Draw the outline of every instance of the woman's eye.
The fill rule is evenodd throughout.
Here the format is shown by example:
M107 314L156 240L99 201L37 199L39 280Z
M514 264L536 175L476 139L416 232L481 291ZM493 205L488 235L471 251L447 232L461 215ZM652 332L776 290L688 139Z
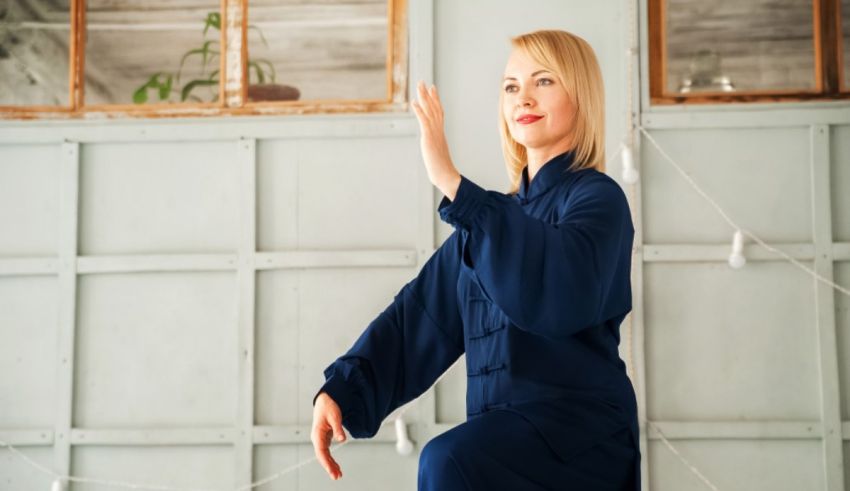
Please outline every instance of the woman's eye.
M542 81L546 80L544 81L550 82L550 83L546 85L550 85L552 82L552 80L547 78L542 78L538 79L538 82ZM507 85L504 90L510 93L511 91L509 90L513 87L515 87L515 85Z

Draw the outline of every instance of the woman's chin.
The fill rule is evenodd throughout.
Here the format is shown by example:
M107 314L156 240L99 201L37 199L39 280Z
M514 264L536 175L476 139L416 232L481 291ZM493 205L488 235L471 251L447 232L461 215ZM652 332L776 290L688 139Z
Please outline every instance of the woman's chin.
M514 139L518 143L527 149L537 148L543 146L547 139L539 138L529 137L529 135L515 135Z

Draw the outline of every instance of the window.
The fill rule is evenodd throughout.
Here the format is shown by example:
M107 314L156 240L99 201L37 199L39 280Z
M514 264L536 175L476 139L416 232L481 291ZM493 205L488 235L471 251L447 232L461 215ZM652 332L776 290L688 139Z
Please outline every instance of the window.
M850 99L850 56L844 54L850 52L850 0L717 0L710 2L699 0L647 0L649 17L650 89L651 104L796 101Z
M267 114L405 111L407 61L405 0L325 0L316 3L292 0L44 0L8 0L0 5L0 117L7 119L144 116L149 117L192 116L235 114Z

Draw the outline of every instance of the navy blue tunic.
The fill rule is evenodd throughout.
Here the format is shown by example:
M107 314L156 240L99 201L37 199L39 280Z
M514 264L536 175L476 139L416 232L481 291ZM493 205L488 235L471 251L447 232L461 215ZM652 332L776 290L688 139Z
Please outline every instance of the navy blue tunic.
M515 442L507 432L503 442L514 454L515 469L532 469L524 463L559 459L565 472L559 476L531 476L527 489L573 489L564 479L570 464L584 460L589 469L598 466L602 476L616 465L631 472L629 489L639 489L641 479L636 396L618 351L620 323L632 308L630 274L634 231L626 195L614 179L595 169L572 170L574 151L567 151L548 160L529 183L526 166L516 195L484 189L463 175L454 200L443 197L438 207L440 218L455 229L429 259L417 276L402 287L390 304L369 325L352 347L324 370L326 381L316 394L326 391L341 408L344 426L354 438L374 437L388 413L421 395L465 352L467 369L466 422L458 426L471 425L476 418L488 415L469 428L469 438L488 433L480 428L490 420L504 432L504 417L533 430L527 448L516 448L523 428L517 427ZM617 436L625 437L629 459L626 464L590 455L591 450L599 452ZM482 466L476 470L464 469L460 474L490 476L496 457L487 460L454 462L457 466ZM546 455L534 455L532 437L552 450ZM456 428L451 438L462 438L466 429ZM512 464L499 460L499 467Z

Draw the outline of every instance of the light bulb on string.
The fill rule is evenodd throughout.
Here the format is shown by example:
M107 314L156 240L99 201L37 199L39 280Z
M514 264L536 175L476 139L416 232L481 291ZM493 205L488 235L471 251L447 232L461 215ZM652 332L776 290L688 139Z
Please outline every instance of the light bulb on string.
M728 259L728 262L731 267L735 269L741 269L746 263L746 259L743 253L743 235L741 230L736 230L733 237L732 251Z
M637 182L639 178L639 175L634 163L631 146L626 143L623 146L621 155L622 165L622 177L624 182L628 184L633 184Z
M400 415L395 421L396 439L397 437L396 448L397 452L402 455L409 455L413 450L413 446L407 434L407 428L403 418Z

